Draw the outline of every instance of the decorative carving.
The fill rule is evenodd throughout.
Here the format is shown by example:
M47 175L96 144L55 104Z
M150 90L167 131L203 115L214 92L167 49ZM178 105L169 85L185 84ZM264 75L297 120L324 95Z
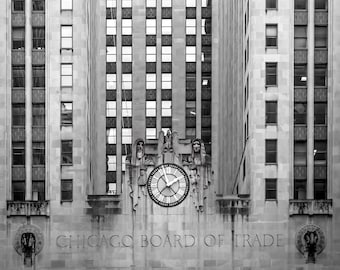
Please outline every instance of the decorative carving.
M289 213L291 215L333 215L332 200L328 199L330 200L290 200L290 204Z
M167 133L164 137L164 132L162 131L159 132L158 143L158 160L157 165L168 162L179 164L179 149L178 134L177 132L173 132L169 129L168 129Z
M48 201L28 201L22 202L18 201L8 201L7 204L7 216L48 216L49 214L49 210L48 205L49 207Z
M306 225L299 230L296 236L296 240L295 242L296 246L300 253L304 255L306 258L306 263L315 263L316 259L316 255L320 254L324 249L326 245L325 238L325 236L323 232L318 226L311 224L310 225Z
M237 215L235 214L245 215L249 215L250 204L250 200L246 198L220 198L216 200L219 204L219 208L221 213L226 214Z

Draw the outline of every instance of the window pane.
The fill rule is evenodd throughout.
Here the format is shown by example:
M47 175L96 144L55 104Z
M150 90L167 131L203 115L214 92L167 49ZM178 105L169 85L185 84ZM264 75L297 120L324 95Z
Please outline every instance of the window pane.
M39 143L37 142L33 142L32 147L33 161L33 165L44 165L45 163L45 143L43 142Z
M156 0L146 0L146 7L156 7Z
M155 139L157 138L156 133L156 128L146 128L146 139Z
M294 199L300 199L298 200L306 199L307 181L305 180L295 179L294 182Z
M305 103L295 103L294 106L294 124L306 124L307 122L307 104Z
M276 179L266 179L265 182L265 194L266 200L273 200L277 199L277 183Z
M314 32L315 38L315 47L318 48L326 48L327 46L328 40L327 36L328 36L327 30L328 30L327 26L315 26L315 34Z
M266 85L269 86L276 86L277 84L277 63L266 63Z
M307 142L303 141L302 142L298 141L295 141L294 144L294 165L302 166L306 166L307 164Z
M62 102L61 105L61 125L72 125L73 113L73 106L72 102Z
M172 5L172 0L161 0L162 2L162 7L171 7Z
M12 125L15 126L25 126L25 104L18 104L14 103L13 105L12 103Z
M314 182L314 199L317 200L325 200L327 197L327 181L323 179L315 179Z
M315 0L315 9L318 10L318 9L325 10L327 9L327 1L329 0Z
M61 0L61 9L64 10L72 10L72 4L73 0Z
M327 66L325 65L315 65L314 78L314 82L315 86L327 86Z
M189 7L196 7L196 0L186 0L186 6Z
M106 104L106 116L109 117L116 117L116 101L107 101Z
M266 8L269 9L276 9L277 7L277 0L266 0Z
M73 152L72 145L73 145L72 140L66 140L61 142L61 164L66 165L64 164L68 164L71 165L73 161L72 150Z
M116 7L116 0L107 0L107 7ZM66 1L68 0L64 0Z
M298 9L302 10L306 10L307 8L307 0L294 0L295 2L295 9L300 10Z
M116 144L116 129L114 128L108 128L107 131L107 144Z
M12 142L12 161L13 165L25 165L25 143L23 142Z
M24 201L25 199L25 188L26 186L24 181L22 182L21 180L20 182L16 181L14 182L12 182L12 186L13 198L14 201Z
M266 140L266 157L265 162L268 163L276 163L277 161L277 141L275 140Z
M314 124L326 125L327 123L327 103L315 103L314 106Z
M266 123L270 123L274 124L277 123L277 102L275 101L267 101L266 104Z

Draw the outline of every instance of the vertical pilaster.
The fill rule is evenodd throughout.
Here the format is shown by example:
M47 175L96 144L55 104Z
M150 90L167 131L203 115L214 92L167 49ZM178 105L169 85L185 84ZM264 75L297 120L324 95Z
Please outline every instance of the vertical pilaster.
M201 138L202 122L202 105L201 107L202 99L202 56L201 58L202 52L202 47L201 43L202 39L202 19L201 12L202 8L201 1L197 1L196 8L196 138Z
M32 200L32 0L26 0L25 5L25 159L26 181L26 189L25 200Z

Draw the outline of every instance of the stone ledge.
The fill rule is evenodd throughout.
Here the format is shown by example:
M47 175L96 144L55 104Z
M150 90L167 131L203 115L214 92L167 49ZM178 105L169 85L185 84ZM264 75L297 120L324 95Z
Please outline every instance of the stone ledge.
M7 215L8 217L13 216L49 216L50 211L49 210L49 201L7 201Z
M243 198L235 196L226 196L218 198L216 200L219 205L219 207L220 213L224 214L237 215L235 214L245 215L249 215L250 209L250 200L248 196Z
M290 216L295 215L333 215L333 210L332 199L324 200L314 200L310 199L300 200L292 200L292 198L289 202L289 214Z
M100 215L115 214L119 214L122 212L121 201L121 196L116 194L114 195L110 195L104 194L106 195L88 195L87 202L89 204L90 208L86 209L86 214L96 215L96 216Z

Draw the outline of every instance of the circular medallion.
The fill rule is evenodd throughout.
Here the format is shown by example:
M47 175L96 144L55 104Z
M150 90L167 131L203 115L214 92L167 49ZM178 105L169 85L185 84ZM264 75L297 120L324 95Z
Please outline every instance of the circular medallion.
M167 163L160 165L153 169L148 178L147 185L148 192L150 196L153 201L161 206L168 207L172 207L178 205L185 199L189 192L190 183L187 175L183 168L175 164Z
M39 228L33 225L24 225L18 228L13 241L14 250L15 249L19 255L21 255L25 252L25 248L28 247L34 246L34 253L37 254L42 250L44 243L44 238Z
M311 224L303 226L298 232L297 231L295 243L297 248L301 254L305 254L307 250L307 248L311 241L313 241L315 245L315 252L316 254L320 254L324 249L326 245L325 236L323 232L318 226Z

